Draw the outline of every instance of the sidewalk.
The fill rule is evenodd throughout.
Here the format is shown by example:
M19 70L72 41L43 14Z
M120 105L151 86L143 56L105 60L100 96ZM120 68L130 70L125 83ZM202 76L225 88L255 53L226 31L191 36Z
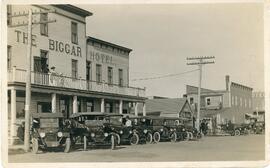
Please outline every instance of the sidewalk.
M24 149L24 145L9 145L8 148L8 154L12 155L13 154L21 154L25 153Z

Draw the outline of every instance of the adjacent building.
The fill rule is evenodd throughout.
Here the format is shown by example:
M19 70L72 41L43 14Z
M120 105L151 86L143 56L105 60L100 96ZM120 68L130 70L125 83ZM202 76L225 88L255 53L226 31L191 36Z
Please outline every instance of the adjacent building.
M30 107L31 113L53 113L62 112L67 119L73 113L84 112L119 113L130 113L133 111L138 111L136 104L142 103L145 108L145 88L137 88L129 86L129 58L131 49L102 40L92 37L86 36L86 17L92 16L91 12L82 9L71 5L8 5L8 16L15 14L26 12L30 9L34 12L53 10L55 13L41 13L33 15L33 21L40 21L41 23L33 25L32 38L31 82L31 103ZM16 137L16 124L20 124L24 117L25 93L26 72L27 58L26 60L27 34L27 26L14 27L11 25L26 22L28 17L15 17L8 19L8 44L7 48L8 54L8 114L11 125L10 133L12 137ZM41 22L56 18L56 22L48 23ZM145 116L145 110L142 112Z
M255 118L259 121L265 121L265 93L263 92L253 92L252 98L253 104L253 114L254 118Z
M249 114L252 114L253 110L252 105L252 88L247 86L230 81L230 77L226 75L225 80L226 90L213 90L201 88L201 116L207 118L213 118L217 120L217 123L224 123L230 120L231 122L236 123L243 123L249 121ZM197 111L198 89L197 87L186 85L186 96L194 111Z

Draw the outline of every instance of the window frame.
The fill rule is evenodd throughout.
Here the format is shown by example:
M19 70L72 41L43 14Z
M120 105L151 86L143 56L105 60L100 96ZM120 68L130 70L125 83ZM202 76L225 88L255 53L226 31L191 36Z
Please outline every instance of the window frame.
M102 81L102 65L100 64L96 64L96 82L101 83Z
M113 84L113 67L108 67L107 74L108 80L108 84L111 85Z
M78 79L78 60L72 59L71 64L72 67L71 68L72 72L71 73L72 78L74 79ZM74 72L74 68L73 65L75 65L75 70ZM76 63L74 64L72 63Z
M123 69L118 69L118 83L120 87L123 87L124 83L123 74Z
M43 36L48 36L48 23L41 23L40 26L40 34ZM48 13L41 13L40 16L40 22L44 22L48 21Z
M9 45L7 47L7 68L10 69L11 69L11 65L13 64L11 62L12 58L11 60L12 54L12 47L13 46Z
M71 21L71 42L74 44L78 44L78 23L73 21ZM73 28L74 28L76 29L74 30ZM76 26L74 27L72 26Z

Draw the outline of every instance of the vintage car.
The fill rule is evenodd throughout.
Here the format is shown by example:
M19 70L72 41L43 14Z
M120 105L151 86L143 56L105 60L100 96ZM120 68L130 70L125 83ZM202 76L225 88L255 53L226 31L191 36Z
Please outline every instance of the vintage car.
M152 131L153 140L156 144L157 143L161 141L171 141L176 142L179 137L178 136L176 132L176 128L174 123L170 122L168 122L169 120L169 118L163 117L152 117L148 116L147 119Z
M258 121L254 123L252 129L255 135L256 134L263 134L264 132L264 128L265 130L264 126L265 128L264 124L265 126L264 122L262 122Z
M32 150L33 153L38 153L39 148L44 150L51 147L62 147L64 152L69 152L70 150L71 145L70 134L70 128L65 124L64 117L62 113L33 113L32 118L31 134Z
M130 126L131 127L125 126L124 119L122 114L115 114L109 113L111 114L106 114L106 120L109 125L110 125L111 131L115 133L116 137L117 144L125 144L127 143L133 145L137 145L139 142L139 137L138 133L134 127Z
M75 146L79 139L83 141L83 149L86 150L88 145L93 146L102 145L111 147L111 149L115 149L116 145L116 137L117 135L113 132L110 130L112 129L108 123L105 118L106 114L98 112L78 112L80 113L75 113L70 116L71 128L71 134L72 144Z
M252 127L250 124L238 124L236 125L235 123L234 128L234 134L235 136L246 135L250 134L250 131Z
M139 137L139 142L142 143L148 143L146 144L152 143L152 128L151 128L147 119L147 117L139 116L129 116L129 117L132 122L132 126L133 130L135 130Z

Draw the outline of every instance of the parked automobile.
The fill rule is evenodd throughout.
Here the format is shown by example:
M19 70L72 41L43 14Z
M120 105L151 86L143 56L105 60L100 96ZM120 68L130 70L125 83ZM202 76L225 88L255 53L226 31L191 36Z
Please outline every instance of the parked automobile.
M124 120L122 114L107 114L106 116L106 120L110 125L111 131L115 133L117 142L117 144L123 144L127 143L133 145L137 145L139 142L139 137L138 132L133 128L135 127L129 126L125 126Z
M152 132L152 128L150 126L148 120L147 122L147 117L141 116L130 116L130 118L132 121L132 126L133 130L135 130L139 137L139 142L142 143L148 143L146 144L152 143L153 139Z
M238 124L236 125L235 123L234 128L234 134L235 136L246 135L250 134L251 126L250 124Z
M258 121L254 123L252 128L254 133L257 134L264 134L265 129L265 125L264 122Z
M33 113L32 118L31 134L32 150L33 153L38 153L39 148L40 149L45 150L49 148L54 147L58 148L59 147L63 148L64 153L65 152L69 152L70 150L71 143L70 136L70 128L65 124L64 117L62 113Z
M117 135L113 132L111 131L112 129L108 123L105 118L106 114L98 112L82 112L78 113L75 113L70 116L71 122L71 135L74 146L78 140L82 140L83 142L83 149L86 150L88 145L93 146L102 145L111 147L111 149L115 149L116 143L116 137Z

